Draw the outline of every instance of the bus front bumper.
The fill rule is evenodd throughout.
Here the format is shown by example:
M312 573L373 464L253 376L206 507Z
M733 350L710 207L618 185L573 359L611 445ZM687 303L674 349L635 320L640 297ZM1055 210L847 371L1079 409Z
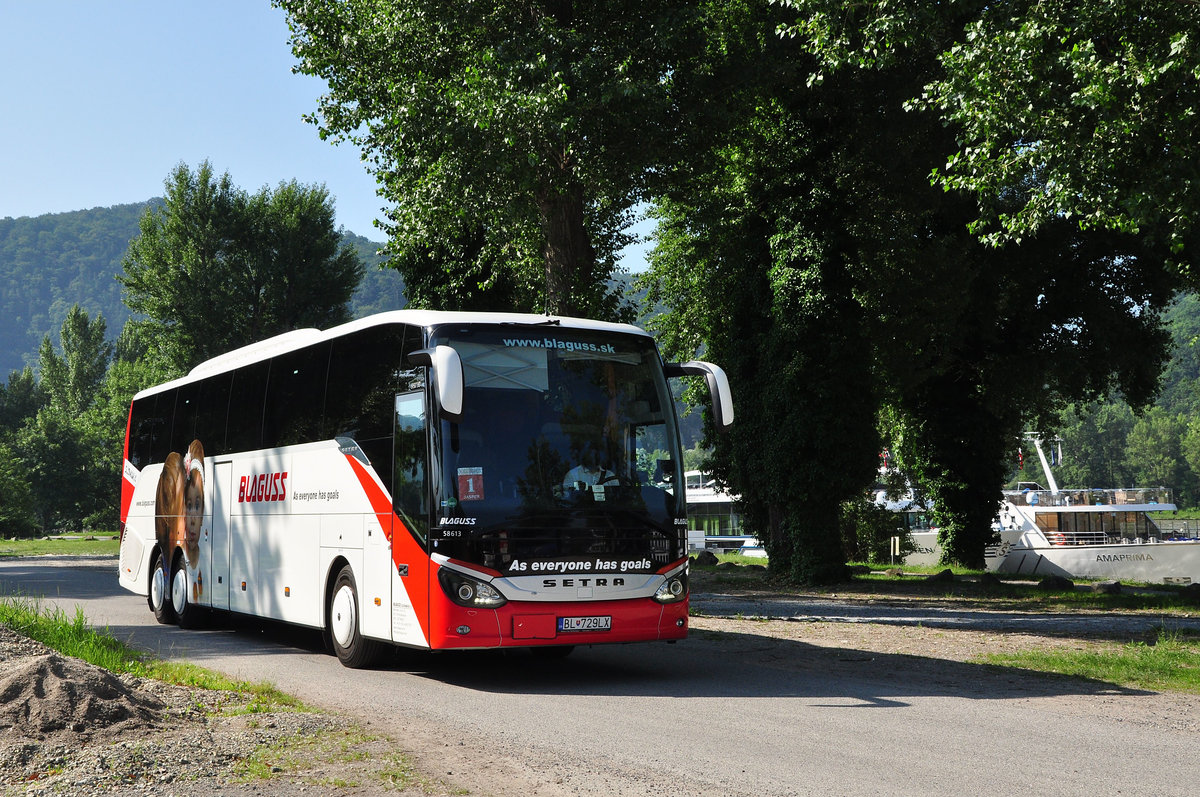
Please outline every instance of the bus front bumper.
M431 647L435 649L466 649L560 645L584 645L682 639L687 637L689 599L663 605L649 597L614 601L560 602L530 602L512 601L497 609L469 609L449 604L432 609L444 616L431 618Z

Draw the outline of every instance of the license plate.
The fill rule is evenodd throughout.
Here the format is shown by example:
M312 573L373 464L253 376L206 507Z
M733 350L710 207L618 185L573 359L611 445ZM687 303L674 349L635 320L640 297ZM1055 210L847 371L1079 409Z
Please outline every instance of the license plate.
M584 617L559 617L557 627L558 632L571 632L604 631L611 630L611 616L588 616Z

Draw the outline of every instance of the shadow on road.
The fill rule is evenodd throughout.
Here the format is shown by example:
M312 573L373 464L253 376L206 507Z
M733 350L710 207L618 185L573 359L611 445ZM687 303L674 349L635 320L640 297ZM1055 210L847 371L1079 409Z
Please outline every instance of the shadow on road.
M3 560L4 568L0 575L0 595L16 595L38 598L44 597L60 600L94 600L129 594L118 585L116 559L100 560L87 560L86 564L71 562L64 566L47 566L61 562L63 558L38 557L34 558L11 558ZM111 578L96 578L93 571L102 569L111 574Z
M336 659L326 655L322 632L269 621L219 613L210 616L202 628L186 630L154 623L147 608L147 623L109 626L109 633L134 647L159 656L185 658L201 665L231 656L270 656L275 667L288 667L294 656L315 659L320 672L390 681L401 673L484 693L557 696L601 696L682 699L693 698L805 698L820 706L902 707L921 697L953 697L980 700L1004 700L1075 695L1098 696L1151 694L1101 682L921 656L819 646L799 641L746 633L698 633L675 645L649 643L579 648L567 659L552 660L521 650L434 653L397 649L373 671L354 675L341 671ZM10 593L17 584L21 595L50 597L59 602L102 601L120 596L143 602L120 588L114 571L111 578L75 569L9 561L0 576L0 593Z
M699 635L673 646L652 644L583 648L565 660L549 661L522 650L500 652L398 653L388 668L483 692L556 696L587 695L658 698L798 698L827 700L829 706L902 707L917 697L953 697L980 700L1003 700L1074 695L1099 696L1152 694L1105 682L920 656L818 646L802 642L748 634Z

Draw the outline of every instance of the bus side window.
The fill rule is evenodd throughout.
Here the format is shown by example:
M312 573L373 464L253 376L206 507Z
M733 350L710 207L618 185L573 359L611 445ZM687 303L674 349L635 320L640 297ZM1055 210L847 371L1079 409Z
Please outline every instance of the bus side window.
M195 429L201 386L200 382L182 386L177 391L170 446L170 451L186 452L190 443L195 437Z
M329 362L323 426L323 439L349 437L357 443L385 485L392 485L394 406L395 396L404 388L398 369L404 350L405 326L370 327L333 341Z
M428 464L425 425L424 391L416 391L396 396L395 404L395 430L394 507L417 538L423 545L427 536L428 526L428 497L427 468Z
M169 450L171 426L175 400L175 391L168 391L140 399L134 403L131 415L129 437L129 461L140 470L153 463L164 461Z
M251 451L261 448L264 396L270 362L264 361L244 367L236 372L233 382L229 404L227 432L227 449L234 452Z
M225 442L227 419L233 377L232 373L225 373L208 378L203 382L199 402L200 406L196 419L195 436L202 442L207 456L219 455L226 452Z
M272 362L266 393L263 432L263 446L269 448L306 443L321 439L322 413L325 399L327 370L330 348L328 343L321 344L275 357Z

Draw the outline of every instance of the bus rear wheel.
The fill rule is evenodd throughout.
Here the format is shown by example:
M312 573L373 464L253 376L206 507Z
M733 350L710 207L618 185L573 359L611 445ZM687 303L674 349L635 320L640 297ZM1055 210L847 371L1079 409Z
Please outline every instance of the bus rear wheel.
M177 555L173 564L170 586L170 602L179 624L183 628L194 628L197 624L201 609L190 600L189 595L190 585L185 562L182 555Z
M351 566L345 565L339 573L330 595L328 617L329 635L335 652L342 664L350 669L367 667L378 659L382 652L382 644L362 637L360 629L357 590Z
M155 553L149 576L149 584L148 605L154 614L158 622L162 624L174 624L177 620L170 594L170 580L163 566L163 557L161 551Z

